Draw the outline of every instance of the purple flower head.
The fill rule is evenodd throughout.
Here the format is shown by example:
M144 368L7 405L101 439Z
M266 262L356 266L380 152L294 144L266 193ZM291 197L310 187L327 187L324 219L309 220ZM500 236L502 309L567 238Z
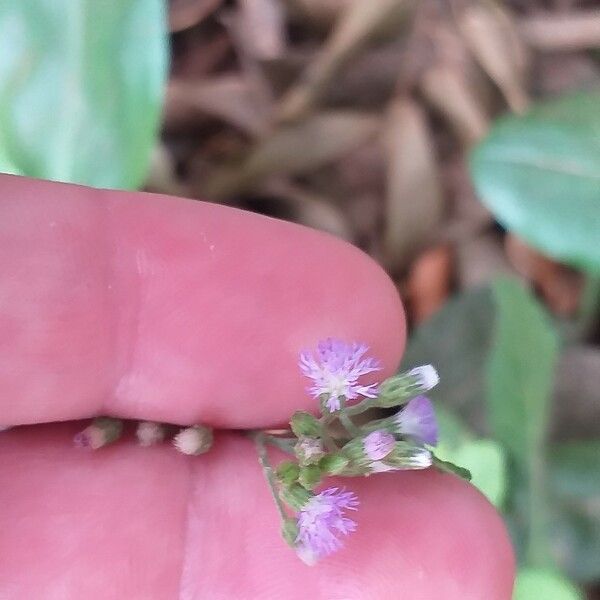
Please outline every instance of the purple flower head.
M315 355L306 351L301 353L299 364L302 373L313 381L309 391L314 398L325 395L325 404L330 413L341 409L341 399L353 400L361 396L375 398L377 391L377 384L365 385L358 384L358 380L361 376L381 369L379 362L372 358L363 358L368 349L366 345L357 343L349 344L336 339L330 338L319 343Z
M438 439L438 426L433 405L431 401L425 396L417 396L408 402L402 411L397 414L394 419L398 433L411 437L422 443L436 446Z
M356 510L359 503L355 493L336 488L329 488L310 498L299 512L297 524L298 528L298 535L296 541L297 552L301 559L309 564L313 564L318 560L340 549L343 545L338 534L347 535L356 529L356 523L344 515L345 510Z
M386 457L394 449L395 439L392 434L384 430L377 430L367 435L363 441L363 446L366 456L372 461L378 461Z

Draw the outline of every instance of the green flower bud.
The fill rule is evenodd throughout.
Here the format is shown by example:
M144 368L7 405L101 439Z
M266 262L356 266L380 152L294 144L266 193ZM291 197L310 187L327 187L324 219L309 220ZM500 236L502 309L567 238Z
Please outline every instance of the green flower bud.
M295 483L298 479L300 472L300 468L298 464L294 462L290 461L284 461L280 463L276 469L276 475L278 479L282 484L282 485L289 486Z
M304 437L302 436L317 438L320 436L321 430L321 426L318 420L308 412L300 411L295 412L290 421L290 425L292 430L297 437Z
M406 372L390 377L381 384L379 388L379 395L373 401L373 406L384 407L394 407L404 404L411 398L431 389L439 382L439 377L434 367L430 365L423 365Z
M295 484L282 489L279 494L282 501L295 510L300 510L308 501L313 495L313 494L299 484Z
M341 454L330 454L323 457L319 462L319 466L322 471L328 475L338 475L343 473L350 461L349 459Z
M317 465L310 465L301 468L300 473L298 480L301 485L305 488L311 490L315 488L320 482L322 478L322 473L320 469Z
M291 547L295 547L295 545L298 535L298 528L297 523L295 519L287 518L283 523L281 532L284 539Z

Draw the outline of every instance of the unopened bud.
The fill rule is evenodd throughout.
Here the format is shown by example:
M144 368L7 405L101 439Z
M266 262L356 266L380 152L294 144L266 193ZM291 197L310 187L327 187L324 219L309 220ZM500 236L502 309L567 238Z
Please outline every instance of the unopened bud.
M163 441L165 434L165 430L163 426L158 423L146 421L139 423L136 429L136 435L139 445L143 447L148 447L159 443Z
M300 469L300 474L298 480L301 485L306 489L311 490L315 488L321 481L323 475L321 469L316 465L308 465Z
M379 472L385 470L418 470L427 468L431 466L433 461L432 453L428 449L405 442L396 442L395 446L391 453L382 460L377 462L372 470Z
M281 499L294 510L301 510L312 496L313 498L313 494L299 484L294 484L294 485L281 489L279 494Z
M407 402L410 398L429 390L436 386L439 381L439 377L435 368L431 365L424 365L389 378L380 385L379 394L373 401L373 406L384 407L392 407L401 405Z
M173 439L173 443L177 450L182 453L188 455L199 455L205 453L211 448L213 441L213 432L211 428L203 425L196 425L181 430Z
M320 469L328 475L338 475L344 472L350 461L348 458L340 454L330 454L323 457L319 462Z
M99 417L94 419L90 425L80 432L75 435L73 441L76 447L96 449L112 443L119 439L123 430L123 421L107 417Z
M276 469L276 475L278 479L282 485L289 486L297 482L300 472L300 468L298 464L294 462L290 461L284 461L278 465Z
M320 436L321 430L321 425L317 419L310 413L302 411L296 411L293 415L290 421L290 425L292 430L297 437L303 437L303 436L316 438Z

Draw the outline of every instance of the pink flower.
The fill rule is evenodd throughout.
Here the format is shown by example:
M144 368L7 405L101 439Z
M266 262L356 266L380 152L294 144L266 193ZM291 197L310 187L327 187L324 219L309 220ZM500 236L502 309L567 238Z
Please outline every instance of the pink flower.
M363 385L359 384L358 380L361 376L382 369L374 358L363 358L368 349L366 345L357 343L349 344L339 340L330 338L319 343L317 351L315 355L309 352L301 352L299 365L302 373L314 382L309 389L314 398L325 397L324 404L330 412L340 410L342 399L353 400L361 396L374 398L377 393L377 384Z
M356 510L359 503L354 493L336 488L329 488L310 498L300 510L297 521L298 531L296 542L296 549L300 558L309 564L313 564L318 560L338 550L343 546L343 542L339 539L339 535L347 535L356 529L356 523L344 514L346 510Z
M431 401L425 396L417 396L408 402L402 411L396 414L394 419L397 432L402 435L414 438L418 442L435 446L438 440L438 426L433 405Z
M364 452L369 459L373 461L378 461L386 457L394 448L395 442L396 440L392 434L383 430L378 430L369 434L364 438L363 443Z

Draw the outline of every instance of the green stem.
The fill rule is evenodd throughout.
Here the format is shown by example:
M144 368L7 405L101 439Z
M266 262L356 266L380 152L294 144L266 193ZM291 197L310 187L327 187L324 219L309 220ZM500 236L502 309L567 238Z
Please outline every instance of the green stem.
M256 444L259 461L266 479L282 523L283 525L287 518L284 506L278 494L274 471L269 462L266 444L265 434L258 432L251 434Z
M357 404L350 407L346 408L346 414L350 416L354 416L360 414L373 407L373 402L371 398L366 398Z
M340 422L352 438L359 436L361 433L360 429L354 424L348 415L347 410L343 409L339 412L338 417Z
M333 439L329 434L327 429L327 425L333 421L335 417L332 414L328 413L322 416L319 420L321 427L321 437L326 447L329 452L337 452L339 448Z
M287 438L275 436L274 435L264 434L264 442L269 445L276 447L284 452L288 454L295 455L294 449L297 439L295 438Z

